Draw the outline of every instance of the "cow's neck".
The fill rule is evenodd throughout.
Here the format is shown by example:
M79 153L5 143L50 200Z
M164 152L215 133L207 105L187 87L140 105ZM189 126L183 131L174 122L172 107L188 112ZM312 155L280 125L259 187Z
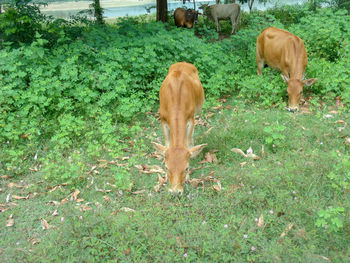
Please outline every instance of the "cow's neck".
M300 80L303 78L305 69L303 63L303 52L302 54L303 49L300 47L295 46L295 43L293 43L294 45L293 53L294 53L292 57L293 59L290 64L290 79L295 79Z
M170 148L178 148L187 147L186 136L186 129L187 123L184 117L180 116L176 116L176 117L170 119L169 127L170 129Z

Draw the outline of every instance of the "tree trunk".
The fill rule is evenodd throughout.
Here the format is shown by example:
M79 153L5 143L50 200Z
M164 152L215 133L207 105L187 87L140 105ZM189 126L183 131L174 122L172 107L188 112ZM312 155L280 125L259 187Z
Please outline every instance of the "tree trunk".
M156 20L159 21L163 22L163 23L168 21L167 13L168 11L167 4L167 0L157 0L156 2L157 12L156 16Z
M102 24L104 23L103 16L103 9L102 9L100 4L100 0L94 0L93 6L94 10L94 15L98 24Z
M249 12L251 12L254 1L255 0L248 0Z

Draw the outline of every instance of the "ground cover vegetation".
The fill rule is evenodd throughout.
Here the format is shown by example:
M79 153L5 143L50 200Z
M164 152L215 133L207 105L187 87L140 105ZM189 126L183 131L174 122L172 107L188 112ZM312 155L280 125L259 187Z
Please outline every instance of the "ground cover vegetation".
M350 65L350 22L346 10L331 7L313 9L308 5L282 7L242 14L240 28L236 35L227 37L231 23L222 22L223 35L216 34L214 24L201 17L194 30L175 28L173 22L166 24L150 21L148 16L121 19L115 23L98 26L82 18L68 21L43 18L37 9L13 10L0 15L1 40L0 66L0 256L5 262L68 261L105 261L112 260L153 262L176 261L295 262L350 261L349 239L350 229L349 213L350 161L349 147ZM195 139L197 143L209 143L203 153L191 163L193 178L187 185L183 197L171 197L166 190L161 158L151 147L151 142L161 140L160 122L157 118L158 91L170 65L178 61L190 62L197 66L206 95L205 107L197 121ZM262 77L256 76L255 41L262 29L269 26L287 29L304 39L309 56L306 77L318 77L318 82L304 91L306 101L301 113L291 114L284 111L287 96L286 87L277 71L265 67ZM238 150L251 148L260 159L254 160Z

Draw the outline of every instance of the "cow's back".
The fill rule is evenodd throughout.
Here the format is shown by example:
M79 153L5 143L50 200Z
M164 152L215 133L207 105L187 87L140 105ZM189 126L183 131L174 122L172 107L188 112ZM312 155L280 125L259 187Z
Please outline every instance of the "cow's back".
M211 14L214 18L215 16L221 19L228 19L231 17L232 13L237 16L240 12L240 5L234 3L232 4L218 4L212 5L210 6L211 10Z
M204 100L204 92L199 78L198 71L194 65L184 62L180 62L172 65L169 69L168 75L163 82L159 92L160 102L160 114L162 119L168 121L169 112L172 111L172 117L174 112L180 112L185 116L185 119L192 118L195 114L199 112L202 107Z
M174 11L174 15L175 25L178 26L183 27L185 23L185 16L186 10L183 8L178 8Z
M291 68L296 66L305 69L307 62L307 56L304 44L302 40L298 37L291 33L287 31L276 28L270 27L265 29L264 29L257 39L257 48L260 54L264 60L270 67L278 69L283 71L286 70L289 72Z

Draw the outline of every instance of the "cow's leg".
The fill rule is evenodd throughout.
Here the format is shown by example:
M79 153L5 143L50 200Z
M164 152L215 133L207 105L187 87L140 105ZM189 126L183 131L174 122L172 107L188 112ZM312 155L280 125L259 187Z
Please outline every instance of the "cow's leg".
M167 149L168 148L170 147L170 129L168 125L165 121L161 121L161 124L164 137L165 141L165 145Z
M259 49L258 44L257 42L256 51L256 58L257 70L257 74L260 75L262 74L262 70L264 65L264 60L261 55Z
M234 17L235 16L231 16L230 20L231 18L232 29L231 34L234 34L235 30L236 24Z
M219 20L216 16L215 20L217 28L217 29L218 34L221 30L219 22Z
M186 130L186 140L187 146L188 148L192 148L194 145L193 132L194 134L194 119L187 121Z

